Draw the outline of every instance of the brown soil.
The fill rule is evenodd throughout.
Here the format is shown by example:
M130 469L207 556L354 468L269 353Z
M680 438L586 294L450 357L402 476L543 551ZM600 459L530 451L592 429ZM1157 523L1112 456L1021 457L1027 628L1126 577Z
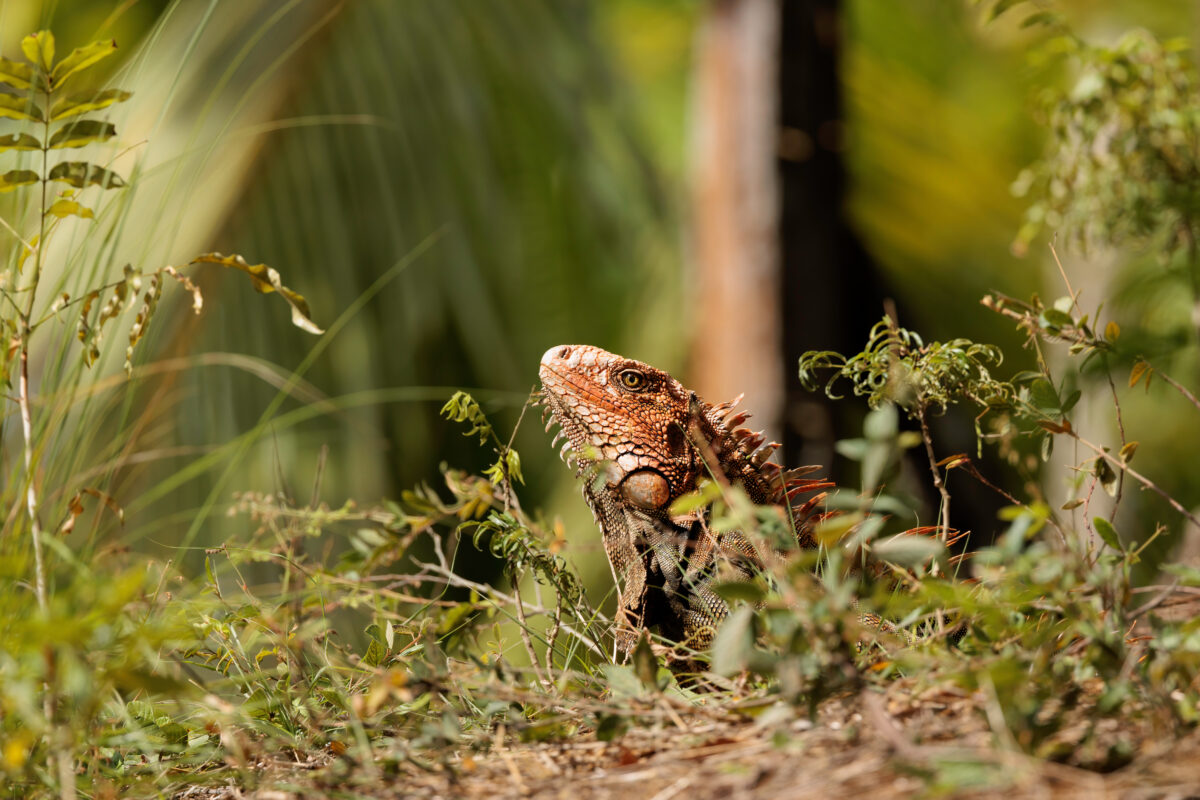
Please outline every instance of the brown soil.
M826 701L812 720L783 707L768 708L755 718L736 719L698 709L696 714L669 712L665 722L634 728L612 742L600 742L590 732L561 741L524 743L499 728L489 749L447 752L441 762L406 762L384 774L365 776L363 767L329 755L306 764L265 764L256 789L222 786L194 787L175 796L181 800L317 800L321 798L552 798L564 800L671 800L870 797L874 800L914 797L1059 797L1098 800L1109 798L1200 798L1200 731L1178 737L1154 737L1151 713L1125 721L1110 719L1090 724L1086 709L1079 709L1079 723L1066 726L1036 749L1052 756L1049 760L1026 755L998 721L999 707L978 695L940 689L920 690L901 680L882 694L871 691Z

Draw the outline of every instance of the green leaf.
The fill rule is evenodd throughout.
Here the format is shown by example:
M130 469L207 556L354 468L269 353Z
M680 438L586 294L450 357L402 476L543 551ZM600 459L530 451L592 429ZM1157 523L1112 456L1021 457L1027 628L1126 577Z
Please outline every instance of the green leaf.
M711 584L710 588L720 597L728 603L744 602L750 604L758 604L765 599L766 593L763 587L756 583L749 581L727 581Z
M95 93L88 93L80 95L74 95L56 102L51 109L50 116L51 121L56 121L102 109L119 102L124 102L132 96L132 92L116 89L110 89Z
M1053 385L1043 378L1032 383L1030 387L1030 401L1036 408L1044 413L1057 415L1061 414L1061 401Z
M373 667L379 666L387 656L386 647L376 639L372 639L369 644L368 647L361 660L363 664Z
M1123 463L1128 464L1132 459L1138 447L1139 443L1138 441L1129 441L1119 450L1119 457Z
M277 271L263 264L249 265L241 255L223 255L219 253L208 253L194 259L189 263L213 263L239 270L250 276L256 290L264 294L275 292L281 294L291 307L293 324L305 331L318 335L325 332L312 321L307 302L304 297L283 285Z
M92 143L107 141L116 135L116 129L111 123L88 120L80 120L64 126L51 136L49 143L49 148L54 149L73 148L82 147Z
M1024 20L1020 25L1021 29L1025 29L1040 25L1049 26L1057 24L1062 19L1059 15L1052 12L1043 11L1031 15Z
M24 37L21 44L22 50L28 61L49 73L54 62L55 49L55 40L51 31L43 30Z
M1103 517L1098 516L1093 518L1093 526L1100 538L1111 548L1119 552L1123 552L1123 550L1119 536L1111 523Z
M1118 323L1114 321L1109 321L1105 328L1105 339L1111 343L1115 342L1120 336L1120 327Z
M84 206L73 200L65 198L59 198L47 209L47 213L61 219L67 216L77 216L83 218L94 218L94 213L91 209Z
M606 664L601 666L609 689L614 696L627 698L642 697L645 693L645 689L630 667L610 664Z
M15 133L4 136L0 136L0 151L7 150L25 150L29 151L41 149L41 142L30 134L22 133Z
M1095 465L1093 471L1095 475L1100 482L1106 493L1115 498L1118 487L1118 477L1106 459L1102 457L1098 457L1095 461Z
M29 65L13 61L0 57L0 81L17 89L30 89L32 84L33 70Z
M84 188L90 185L95 185L105 188L119 188L125 186L123 179L117 174L95 165L85 162L62 162L53 167L49 174L50 180L63 182L78 188Z
M42 122L44 115L40 107L23 97L5 94L0 94L0 116L12 119Z
M945 549L939 540L928 536L910 535L900 535L889 539L878 542L873 548L874 555L879 559L905 567L915 567L941 555Z
M56 88L62 85L68 77L91 66L114 53L117 48L116 40L101 40L74 50L57 65L50 74L51 85Z
M629 726L628 720L624 715L610 714L599 714L597 720L595 735L597 740L603 742L609 742L621 736L627 731Z
M10 191L21 186L33 184L39 182L40 178L38 174L31 170L12 170L0 175L0 192L5 192Z
M988 11L985 17L985 23L989 23L993 21L1006 11L1026 1L1027 0L998 0Z
M843 538L863 519L862 512L854 513L839 514L820 521L813 530L813 536L819 544L825 547L831 547L838 546Z
M1074 319L1067 313L1055 308L1046 308L1041 315L1042 321L1045 327L1052 330L1056 330L1074 325Z
M658 662L650 643L648 633L643 629L636 645L631 655L631 659L634 671L638 678L644 686L653 691L658 691L657 675L658 671Z
M754 653L756 636L754 609L749 606L743 606L733 610L720 626L712 645L712 670L721 675L734 675L746 667Z

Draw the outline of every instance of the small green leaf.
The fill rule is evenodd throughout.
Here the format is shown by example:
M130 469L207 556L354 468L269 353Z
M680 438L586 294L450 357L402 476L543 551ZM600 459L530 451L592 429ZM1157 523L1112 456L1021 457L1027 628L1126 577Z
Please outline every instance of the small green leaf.
M44 114L40 107L23 97L6 94L0 94L0 116L12 119L42 122Z
M621 736L627 731L629 726L628 719L624 716L616 714L600 714L597 719L595 734L597 740L603 742L609 742Z
M1055 308L1046 308L1041 315L1043 325L1049 329L1055 330L1074 325L1074 319L1067 313Z
M1020 28L1025 29L1040 25L1045 26L1051 26L1056 24L1061 20L1060 16L1052 12L1043 11L1033 14L1028 17L1021 23Z
M1030 402L1041 411L1048 414L1060 415L1062 404L1057 392L1052 384L1043 378L1032 383L1030 387Z
M813 531L813 536L819 544L825 547L833 547L839 545L842 539L858 524L862 521L863 516L861 512L857 513L838 514L823 520L816 525Z
M24 37L21 44L23 53L31 63L49 73L53 64L55 53L55 40L51 31L43 30Z
M1115 498L1118 487L1118 477L1106 459L1102 457L1098 457L1095 461L1095 465L1093 471L1095 475L1100 482L1106 493Z
M733 610L720 626L712 645L712 668L714 672L724 675L733 675L744 669L754 654L756 637L754 609L749 606L744 606Z
M1086 501L1082 498L1076 498L1076 499L1069 501L1061 506L1061 510L1071 510L1080 506Z
M386 647L376 639L372 639L369 644L368 647L361 660L363 664L373 667L379 666L387 656Z
M1138 447L1139 443L1138 441L1129 441L1119 450L1119 457L1123 463L1128 464L1132 459Z
M219 253L208 253L194 259L189 263L212 263L239 270L250 276L255 289L262 294L274 292L280 293L292 308L292 324L312 334L321 334L325 332L313 322L306 299L301 295L283 285L277 271L263 264L249 265L241 255L223 255Z
M1105 329L1105 339L1111 343L1115 342L1120 336L1120 325L1114 321L1107 322Z
M50 180L60 181L78 188L84 188L90 185L95 185L105 188L119 188L125 186L125 182L119 175L95 165L85 162L62 162L53 167L49 174Z
M944 553L944 545L938 540L929 536L909 535L901 535L879 542L873 546L873 553L879 559L905 567L916 567Z
M17 89L29 89L32 84L33 70L29 65L13 61L0 57L0 81Z
M649 641L648 633L643 629L631 656L632 665L635 673L643 685L653 691L657 691L658 687L657 680L658 662Z
M685 515L707 506L721 494L721 486L713 481L705 481L700 484L699 488L695 491L684 494L677 498L669 507L669 513L675 516Z
M31 170L12 170L0 175L0 192L5 192L10 191L21 186L34 184L39 182L40 178L38 174Z
M0 136L0 151L7 150L19 150L32 151L41 149L41 142L30 134L22 133L15 133L4 136Z
M56 121L102 109L119 102L124 102L132 96L131 92L115 89L110 89L95 93L90 93L68 97L55 103L52 108L50 114L51 121Z
M84 206L75 201L64 198L59 198L47 209L47 213L61 219L67 216L77 216L83 218L94 218L94 213L91 209Z
M56 88L62 85L68 77L91 66L114 53L117 48L116 40L101 40L74 50L53 68L50 74L51 85Z
M97 142L107 141L116 135L116 129L111 123L88 120L80 120L64 126L51 136L48 144L50 149L76 148Z
M1027 0L1000 0L991 6L985 16L985 23L990 23L1011 8L1020 4Z
M1093 526L1100 538L1111 548L1119 552L1123 551L1119 536L1111 523L1103 517L1098 516L1093 519Z
M726 581L712 584L710 588L720 597L728 603L742 602L752 604L758 604L765 599L766 593L763 587L751 581Z

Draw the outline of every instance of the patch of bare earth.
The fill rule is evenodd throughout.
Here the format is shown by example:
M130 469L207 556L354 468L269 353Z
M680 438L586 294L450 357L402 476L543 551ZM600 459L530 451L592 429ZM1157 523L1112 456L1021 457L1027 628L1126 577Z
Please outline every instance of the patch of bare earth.
M767 710L754 719L715 716L711 713L671 714L669 722L634 728L613 741L601 742L590 732L559 741L523 743L500 728L488 748L422 754L422 763L401 760L398 767L372 774L343 758L324 757L306 765L278 763L260 765L254 790L239 784L195 786L176 795L177 800L316 800L320 798L552 798L566 800L637 800L842 797L903 798L912 796L1118 798L1200 798L1200 732L1163 736L1160 716L1149 711L1126 720L1092 720L1085 705L1076 709L1078 721L1065 726L1035 749L1050 754L1049 760L1026 755L997 717L1001 708L980 696L941 689L918 690L901 680L882 693L870 690L825 701L812 720L781 707Z

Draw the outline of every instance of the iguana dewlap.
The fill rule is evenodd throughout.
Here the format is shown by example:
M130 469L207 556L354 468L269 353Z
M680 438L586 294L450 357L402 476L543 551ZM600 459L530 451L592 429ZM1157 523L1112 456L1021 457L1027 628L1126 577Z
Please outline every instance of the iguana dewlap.
M700 650L710 645L717 624L730 612L727 605L709 586L721 568L747 578L763 565L764 557L740 531L716 533L710 528L708 508L685 514L672 513L671 504L706 479L743 489L755 504L780 506L790 523L800 546L811 546L810 530L821 495L793 507L795 496L833 485L800 477L816 468L786 471L768 460L779 444L764 442L763 435L740 427L749 415L733 410L738 401L711 406L666 373L649 365L585 345L560 345L545 351L540 366L544 403L559 431L554 441L564 437L563 458L577 463L585 497L602 532L604 547L619 590L617 642L626 651L635 643L640 629L657 627L662 636Z

